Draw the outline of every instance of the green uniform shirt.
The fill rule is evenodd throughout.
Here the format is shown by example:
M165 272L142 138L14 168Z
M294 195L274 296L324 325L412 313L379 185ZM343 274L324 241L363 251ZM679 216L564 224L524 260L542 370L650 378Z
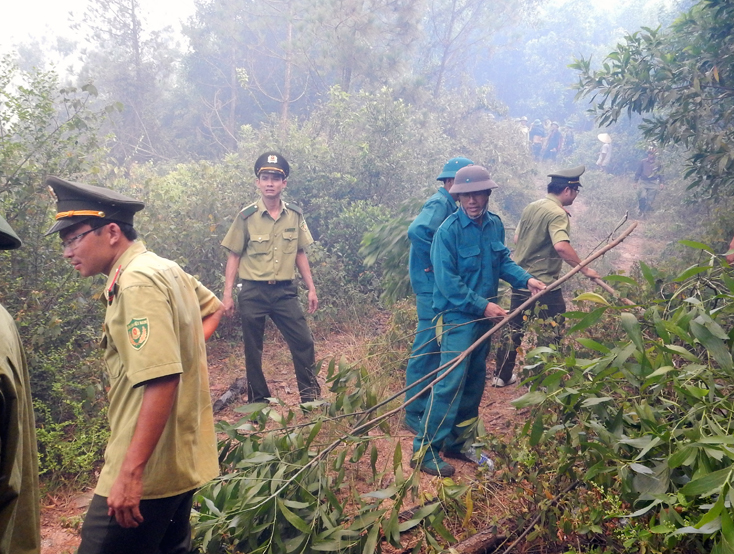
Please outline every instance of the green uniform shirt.
M517 232L518 238L516 248L513 255L516 263L536 278L546 284L550 284L558 278L562 267L562 259L553 246L557 243L563 241L570 241L570 225L569 216L557 198L550 195L545 198L531 203L523 211Z
M38 464L35 425L26 359L14 321L5 309L0 305L0 416L2 423L0 427L0 525L0 554L38 554L40 550L40 496L38 478Z
M275 280L280 281L295 279L295 262L297 251L302 250L314 242L302 214L297 209L285 202L281 202L281 212L278 218L274 220L269 213L261 198L255 203L244 208L235 219L221 244L230 251L240 256L238 272L241 279L259 281Z
M220 307L220 301L196 279L186 273L175 263L148 252L142 243L136 242L118 259L119 275L115 277L116 267L108 278L105 293L107 304L102 345L110 383L108 416L111 432L105 455L105 461L95 493L106 498L117 476L135 430L145 387L140 385L152 379L177 374L181 376L173 409L162 435L145 468L143 479L143 499L167 498L197 488L218 475L218 462L202 323L202 318L214 313Z

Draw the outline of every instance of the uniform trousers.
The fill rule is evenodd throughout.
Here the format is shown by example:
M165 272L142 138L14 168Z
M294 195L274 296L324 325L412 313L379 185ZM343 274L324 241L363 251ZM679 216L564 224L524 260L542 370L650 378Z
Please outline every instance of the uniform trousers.
M459 451L463 445L459 440L464 430L459 424L470 419L478 417L478 412L486 381L486 369L485 360L489 347L488 339L468 356L442 380L434 385L425 407L413 445L414 453L427 444L426 460L438 458L439 450ZM448 312L443 315L440 364L444 365L450 362L465 350L491 327L488 321L476 321L464 315ZM439 376L447 374L448 367L440 372Z
M638 190L638 204L640 213L652 212L653 206L659 190L659 184L643 180L643 185Z
M123 528L117 522L114 516L108 516L107 498L95 494L92 500L83 524L81 533L82 541L76 554L188 554L191 550L191 532L190 519L194 490L175 496L161 499L141 500L139 509L144 520L137 528Z
M435 312L433 308L433 293L416 294L416 304L418 319L417 328L410 359L406 369L406 386L409 386L416 381L439 367L440 359L440 347L436 338L436 329ZM420 395L409 405L405 409L405 421L413 429L418 429L430 393L426 392ZM431 381L427 380L406 391L405 402L409 400L418 394Z
M238 297L244 345L248 396L248 402L260 402L271 396L262 369L262 356L264 332L266 317L270 317L283 336L290 350L292 356L301 402L308 402L320 397L320 388L315 376L315 352L313 338L304 316L298 297L297 285L290 281L283 281L272 284L262 281L243 281L241 291Z
M509 321L510 335L509 340L506 339L496 351L496 376L506 382L510 380L514 370L517 356L517 350L521 345L524 336L523 327L523 313ZM564 318L558 316L567 310L560 287L546 294L527 308L532 315L537 305L544 305L548 307L539 311L539 318L544 319L555 318L556 326L550 327L552 338L548 340L542 337L538 340L540 345L552 343L559 344L562 337ZM510 311L514 311L530 297L531 293L526 290L512 289Z

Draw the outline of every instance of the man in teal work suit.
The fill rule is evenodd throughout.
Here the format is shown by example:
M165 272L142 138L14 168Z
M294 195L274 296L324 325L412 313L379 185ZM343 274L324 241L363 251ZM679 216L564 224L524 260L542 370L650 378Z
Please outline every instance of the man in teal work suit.
M505 245L505 231L500 218L487 210L488 199L492 190L498 186L490 177L489 172L481 166L469 165L457 171L451 193L458 196L460 207L444 221L435 234L431 249L431 259L435 280L433 299L434 308L442 320L440 365L447 365L488 330L491 323L504 317L507 312L496 303L500 278L519 288L527 288L536 293L546 287L511 260L509 250ZM411 465L420 464L420 470L431 475L451 476L455 469L438 454L442 449L446 457L475 462L476 458L461 449L459 423L477 417L486 377L485 359L489 345L487 340L433 387L418 428L413 447L415 457ZM425 446L424 457L416 456Z
M416 304L418 323L411 356L406 369L406 386L409 386L438 367L440 358L440 348L436 339L433 303L434 276L430 256L431 245L435 232L445 219L457 209L456 202L450 193L457 170L474 163L466 157L454 157L447 162L436 180L444 182L436 193L430 197L408 229L408 236L411 243L409 262L409 272L411 284L416 297ZM429 395L424 393L405 407L405 425L411 432L416 433ZM427 380L406 391L406 403L428 384Z

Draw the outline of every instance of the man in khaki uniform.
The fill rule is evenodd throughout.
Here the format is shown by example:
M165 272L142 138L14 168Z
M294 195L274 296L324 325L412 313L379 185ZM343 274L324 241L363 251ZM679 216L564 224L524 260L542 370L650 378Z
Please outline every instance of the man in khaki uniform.
M299 207L281 200L281 195L287 184L289 165L285 158L277 152L266 152L257 159L254 167L257 188L262 196L258 201L245 207L236 217L222 243L229 252L225 273L225 285L222 302L227 315L235 313L232 292L237 275L242 280L242 287L238 300L244 342L248 397L248 402L262 402L271 396L262 368L263 335L266 316L271 318L285 338L292 355L301 402L313 401L320 396L320 388L315 376L315 353L313 340L298 299L295 271L297 267L308 289L309 313L314 313L319 305L305 249L314 242Z
M547 175L552 179L547 187L548 197L529 204L522 213L515 237L516 247L513 257L518 265L547 285L558 279L564 261L573 267L582 262L570 243L570 224L569 215L565 208L573 203L579 193L580 177L585 171L584 165ZM506 344L498 349L496 355L496 374L493 384L499 388L515 383L518 379L513 372L517 354L523 338L521 318L515 318L510 321L512 346ZM560 341L563 319L558 317L566 308L561 289L557 288L545 294L538 302L526 308L532 312L538 303L548 307L540 312L541 319L559 318L555 329L555 342ZM530 297L530 291L512 288L511 311L515 310ZM580 271L590 279L601 277L595 270L585 267Z
M221 304L214 294L173 262L156 256L136 240L137 234L132 225L134 213L144 208L144 204L111 190L49 177L47 181L57 196L57 222L46 234L59 233L64 256L82 276L108 275L103 299L107 308L102 343L110 383L109 406L110 436L100 477L83 526L79 554L184 554L190 552L191 532L189 520L194 490L218 475L218 461L206 362L205 335L212 333L221 315Z
M0 554L38 554L40 550L40 509L37 450L34 418L28 371L25 354L14 321L8 312L0 304L0 420L2 424L0 428ZM4 219L0 216L0 250L10 250L21 247L21 241Z

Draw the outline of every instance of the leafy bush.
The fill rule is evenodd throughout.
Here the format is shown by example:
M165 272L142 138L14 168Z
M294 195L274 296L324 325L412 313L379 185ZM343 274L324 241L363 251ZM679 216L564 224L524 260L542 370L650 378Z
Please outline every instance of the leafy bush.
M291 409L282 414L266 405L250 405L237 410L247 415L234 425L221 423L219 429L227 437L220 445L220 458L225 473L203 488L196 496L198 507L195 526L196 543L209 553L230 552L375 552L383 539L395 547L400 547L400 532L424 525L426 541L438 549L438 541L455 540L442 523L446 515L439 502L420 507L407 521L400 522L398 516L407 494L417 495L419 471L407 477L402 473L402 450L398 441L391 458L381 460L372 435L366 432L371 428L389 432L386 421L379 421L380 384L362 367L352 367L332 360L328 365L326 378L335 399L329 406L317 401L309 407L313 415L323 414L300 425ZM370 474L369 482L377 489L360 494L353 485L351 473ZM454 487L446 482L444 497L455 498L465 495L468 487ZM265 429L268 420L276 423L276 428ZM386 480L391 484L384 488L380 485Z
M702 548L717 552L730 552L734 546L734 526L729 502L734 464L734 442L731 418L734 387L733 337L734 281L726 264L721 268L711 248L699 243L685 242L706 254L707 263L691 267L672 277L641 264L643 284L619 275L614 280L630 287L629 292L642 291L644 312L620 310L596 295L586 294L576 300L592 300L602 305L588 313L568 313L567 317L577 320L568 333L583 348L566 354L542 347L528 354L536 360L528 366L530 391L514 402L517 407L533 406L533 413L525 428L528 451L540 450L534 459L549 474L556 474L556 483L580 480L585 491L596 490L621 500L570 525L558 519L545 530L547 541L568 534L602 533L602 523L616 517L615 530L602 537L627 551L660 550L685 552ZM548 448L557 453L554 458L539 455Z

